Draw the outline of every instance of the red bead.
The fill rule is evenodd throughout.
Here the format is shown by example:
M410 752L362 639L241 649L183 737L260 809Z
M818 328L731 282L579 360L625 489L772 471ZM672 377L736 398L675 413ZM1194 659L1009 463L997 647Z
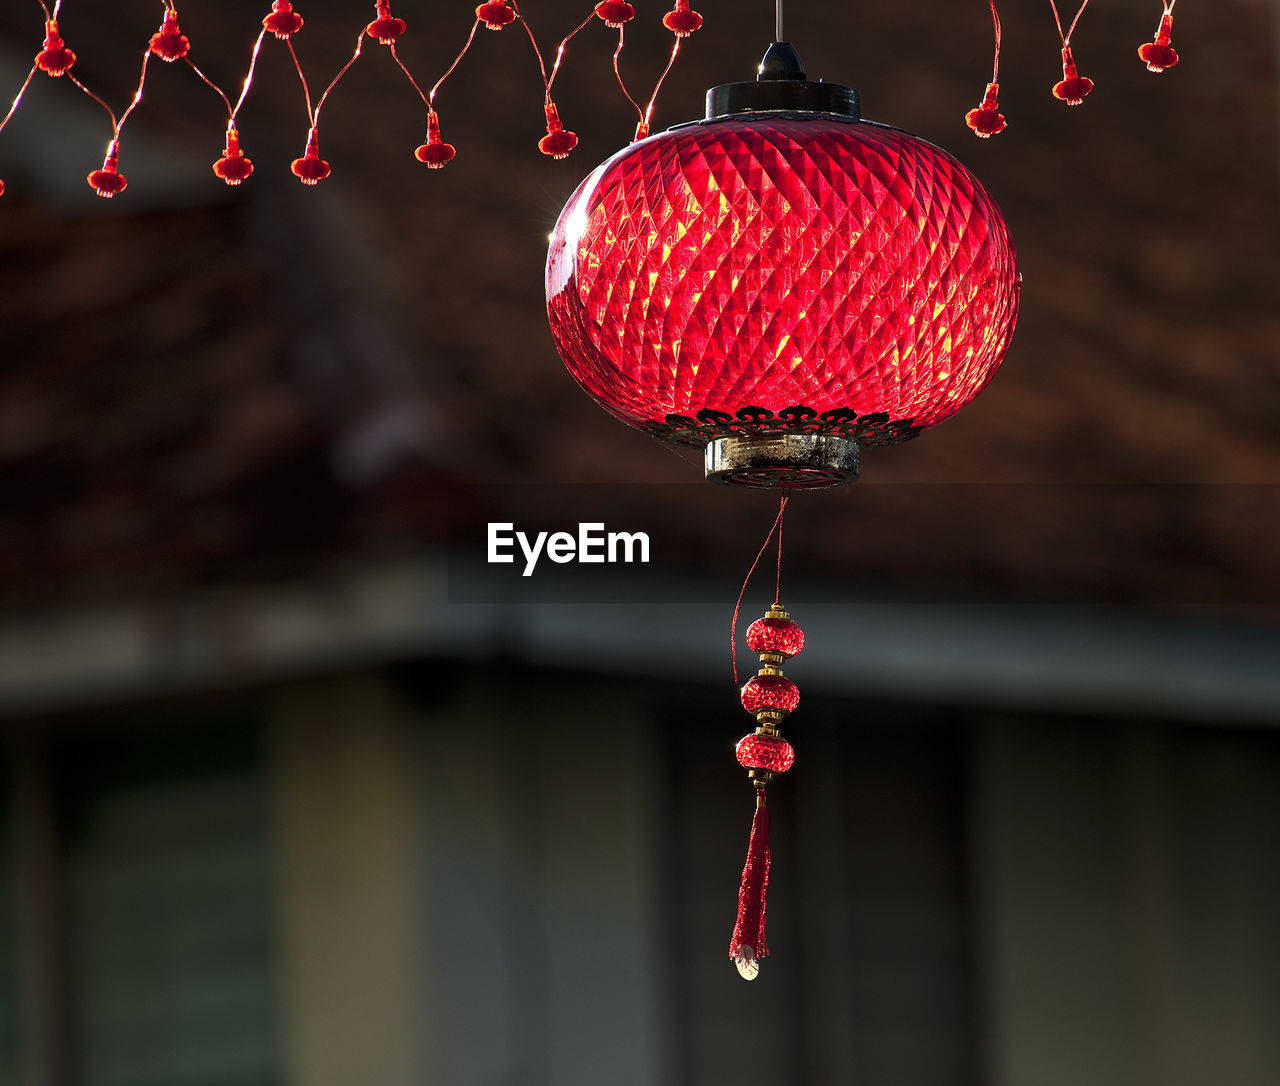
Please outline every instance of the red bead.
M1092 80L1078 75L1070 47L1066 46L1062 49L1063 71L1063 79L1054 85L1052 92L1055 97L1073 106L1081 104L1084 98L1092 91L1094 84Z
M3 196L5 189L5 187L3 179L0 179L0 196Z
M453 145L443 142L440 136L438 114L432 109L428 115L428 126L426 142L414 151L415 159L433 169L439 169L455 157L456 151Z
M100 197L110 198L127 188L127 181L124 175L118 172L118 148L113 140L102 167L88 174L86 180Z
M635 10L633 6L625 0L600 0L593 12L611 28L619 28L634 18Z
M547 124L547 133L539 142L540 151L555 159L563 159L577 146L578 138L574 132L563 129L556 107L553 103L548 102L544 107Z
M393 44L396 38L404 33L407 27L405 21L390 14L390 0L376 0L377 18L366 26L366 32L369 36L378 39L381 44L388 45Z
M319 157L318 146L318 134L316 128L311 128L304 157L291 161L291 171L306 185L314 185L328 177L331 171L330 164Z
M160 29L150 40L149 48L152 54L167 62L174 62L186 56L190 49L189 39L181 32L176 11L170 8L165 13Z
M749 712L756 712L762 709L779 711L788 713L794 711L799 703L799 691L796 685L785 677L764 675L751 678L742 688L740 697L743 707Z
M286 40L299 31L304 25L304 18L295 12L289 0L274 0L271 11L263 20L263 27L274 35L277 39Z
M749 734L739 741L736 748L737 759L743 767L751 769L764 769L777 773L786 772L794 763L794 750L790 744L779 737L754 734Z
M977 179L948 153L897 128L824 119L742 115L670 129L627 147L591 175L563 209L550 242L545 281L550 326L564 363L583 388L616 417L639 429L668 426L669 415L694 421L699 413L782 412L797 405L838 418L878 416L878 443L890 443L952 416L983 390L1003 360L1017 319L1019 279L1012 242L1000 211Z
M697 12L689 8L689 0L677 0L675 8L664 16L662 24L680 38L686 37L699 29L703 23L703 17Z
M792 657L799 654L805 643L805 637L802 629L791 620L765 617L757 620L751 624L746 633L746 640L749 647L755 653L772 653Z
M222 156L214 164L212 168L216 176L230 186L239 185L252 174L254 168L251 160L240 151L238 133L233 126L227 132L226 142Z
M46 35L42 49L35 58L35 65L51 77L60 77L72 68L76 60L76 55L72 50L68 49L59 34L56 20L48 20L46 24Z
M988 138L1004 130L1006 126L1005 118L999 113L998 94L998 84L993 82L988 84L980 106L966 113L966 123L979 137Z
M475 9L476 17L486 25L489 30L497 31L509 24L517 18L515 11L511 9L504 0L488 0Z

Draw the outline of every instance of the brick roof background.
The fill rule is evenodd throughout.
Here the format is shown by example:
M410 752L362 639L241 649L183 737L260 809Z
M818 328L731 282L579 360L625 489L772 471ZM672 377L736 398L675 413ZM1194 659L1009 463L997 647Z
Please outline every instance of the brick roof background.
M227 191L208 171L222 144L218 101L185 68L157 64L122 146L128 192L99 201L81 180L98 163L108 131L101 111L64 81L36 80L0 147L0 567L0 598L33 601L309 567L339 554L432 545L444 539L443 496L469 483L661 483L627 493L638 518L664 516L681 524L681 563L741 574L771 518L771 498L695 487L700 465L609 419L564 374L545 327L541 281L546 232L580 177L628 139L635 119L611 82L609 35L593 25L573 42L555 96L582 145L563 163L540 156L540 82L526 42L514 30L482 35L437 102L457 160L429 173L410 156L422 136L422 106L388 56L371 45L324 109L321 147L334 175L308 190L287 173L306 136L306 118L286 54L268 40L240 131L258 172L241 188ZM866 117L903 126L954 151L983 179L1009 217L1025 278L1021 322L1005 367L974 405L917 441L865 455L862 484L795 502L787 553L818 582L1218 607L1280 599L1273 553L1280 534L1280 307L1274 6L1253 0L1178 8L1174 39L1183 63L1156 77L1135 56L1159 19L1158 4L1098 3L1087 9L1073 42L1080 68L1098 87L1077 110L1049 96L1060 69L1052 20L1039 4L1005 2L1001 100L1009 130L980 142L962 124L989 76L990 26L986 8L929 2L902 7L792 4L787 25L811 76L858 85ZM708 25L689 41L660 98L655 128L698 116L706 85L749 77L772 32L772 10L703 3ZM61 23L83 78L117 104L129 99L141 46L158 21L155 5L129 0L106 12L68 0ZM265 4L179 8L197 63L226 86L236 86ZM470 18L402 5L404 60L428 83L453 59ZM362 13L313 5L296 47L315 84L342 65ZM0 13L0 79L17 89L42 32L35 6ZM642 90L666 58L658 7L638 6L622 68ZM546 48L585 13L585 6L529 0L525 11Z

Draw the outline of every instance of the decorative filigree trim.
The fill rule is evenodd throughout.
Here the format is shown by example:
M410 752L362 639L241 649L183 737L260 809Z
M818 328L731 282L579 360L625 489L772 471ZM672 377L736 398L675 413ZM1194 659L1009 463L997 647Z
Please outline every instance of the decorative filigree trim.
M850 408L838 408L819 413L807 406L795 405L776 412L757 406L741 407L735 414L709 409L700 410L695 417L667 414L665 423L651 421L645 424L646 431L661 439L674 443L702 447L712 440L723 437L777 434L831 434L851 439L861 446L879 446L899 443L916 437L924 427L914 425L911 419L891 421L887 413L881 412L859 415Z

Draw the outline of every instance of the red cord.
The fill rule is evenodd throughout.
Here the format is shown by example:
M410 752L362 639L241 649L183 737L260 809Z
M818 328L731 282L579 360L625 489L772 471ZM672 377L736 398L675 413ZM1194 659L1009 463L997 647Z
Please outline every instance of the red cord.
M775 602L780 598L780 577L782 550L781 543L781 528L787 505L790 499L790 493L786 492L781 496L779 511L770 529L745 578L734 609L731 625L731 653L735 686L739 684L739 676L736 659L736 630L742 602L749 582L776 531L778 535L778 569Z

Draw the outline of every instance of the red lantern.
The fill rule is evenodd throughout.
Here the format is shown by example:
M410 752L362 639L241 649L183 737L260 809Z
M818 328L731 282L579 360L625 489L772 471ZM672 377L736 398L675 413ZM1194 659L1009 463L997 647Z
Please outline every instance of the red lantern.
M857 478L860 445L902 442L957 412L986 386L1007 352L1017 315L1020 282L1008 229L994 202L974 176L946 152L899 129L860 120L857 93L845 86L808 81L790 44L775 41L766 54L757 82L725 84L708 91L706 118L639 141L599 166L569 199L552 234L545 275L552 334L566 366L587 392L618 419L674 442L704 447L708 479L757 487L819 487ZM744 978L753 980L768 949L765 922L770 865L768 786L796 757L779 724L799 705L799 691L781 667L805 645L803 632L777 602L746 636L762 667L741 689L741 703L758 725L736 748L757 796L729 955ZM780 593L783 495L778 515ZM984 116L986 135L999 126ZM995 111L995 81L987 94Z
M546 271L548 312L555 342L569 370L589 394L622 421L677 443L706 447L706 472L712 480L759 486L823 486L857 477L858 446L901 442L957 412L985 387L1006 354L1016 319L1020 282L1009 232L993 200L974 176L947 152L900 129L860 120L857 93L841 85L807 81L791 46L776 42L765 56L757 82L720 85L707 92L707 117L632 144L596 169L569 199L552 236Z

